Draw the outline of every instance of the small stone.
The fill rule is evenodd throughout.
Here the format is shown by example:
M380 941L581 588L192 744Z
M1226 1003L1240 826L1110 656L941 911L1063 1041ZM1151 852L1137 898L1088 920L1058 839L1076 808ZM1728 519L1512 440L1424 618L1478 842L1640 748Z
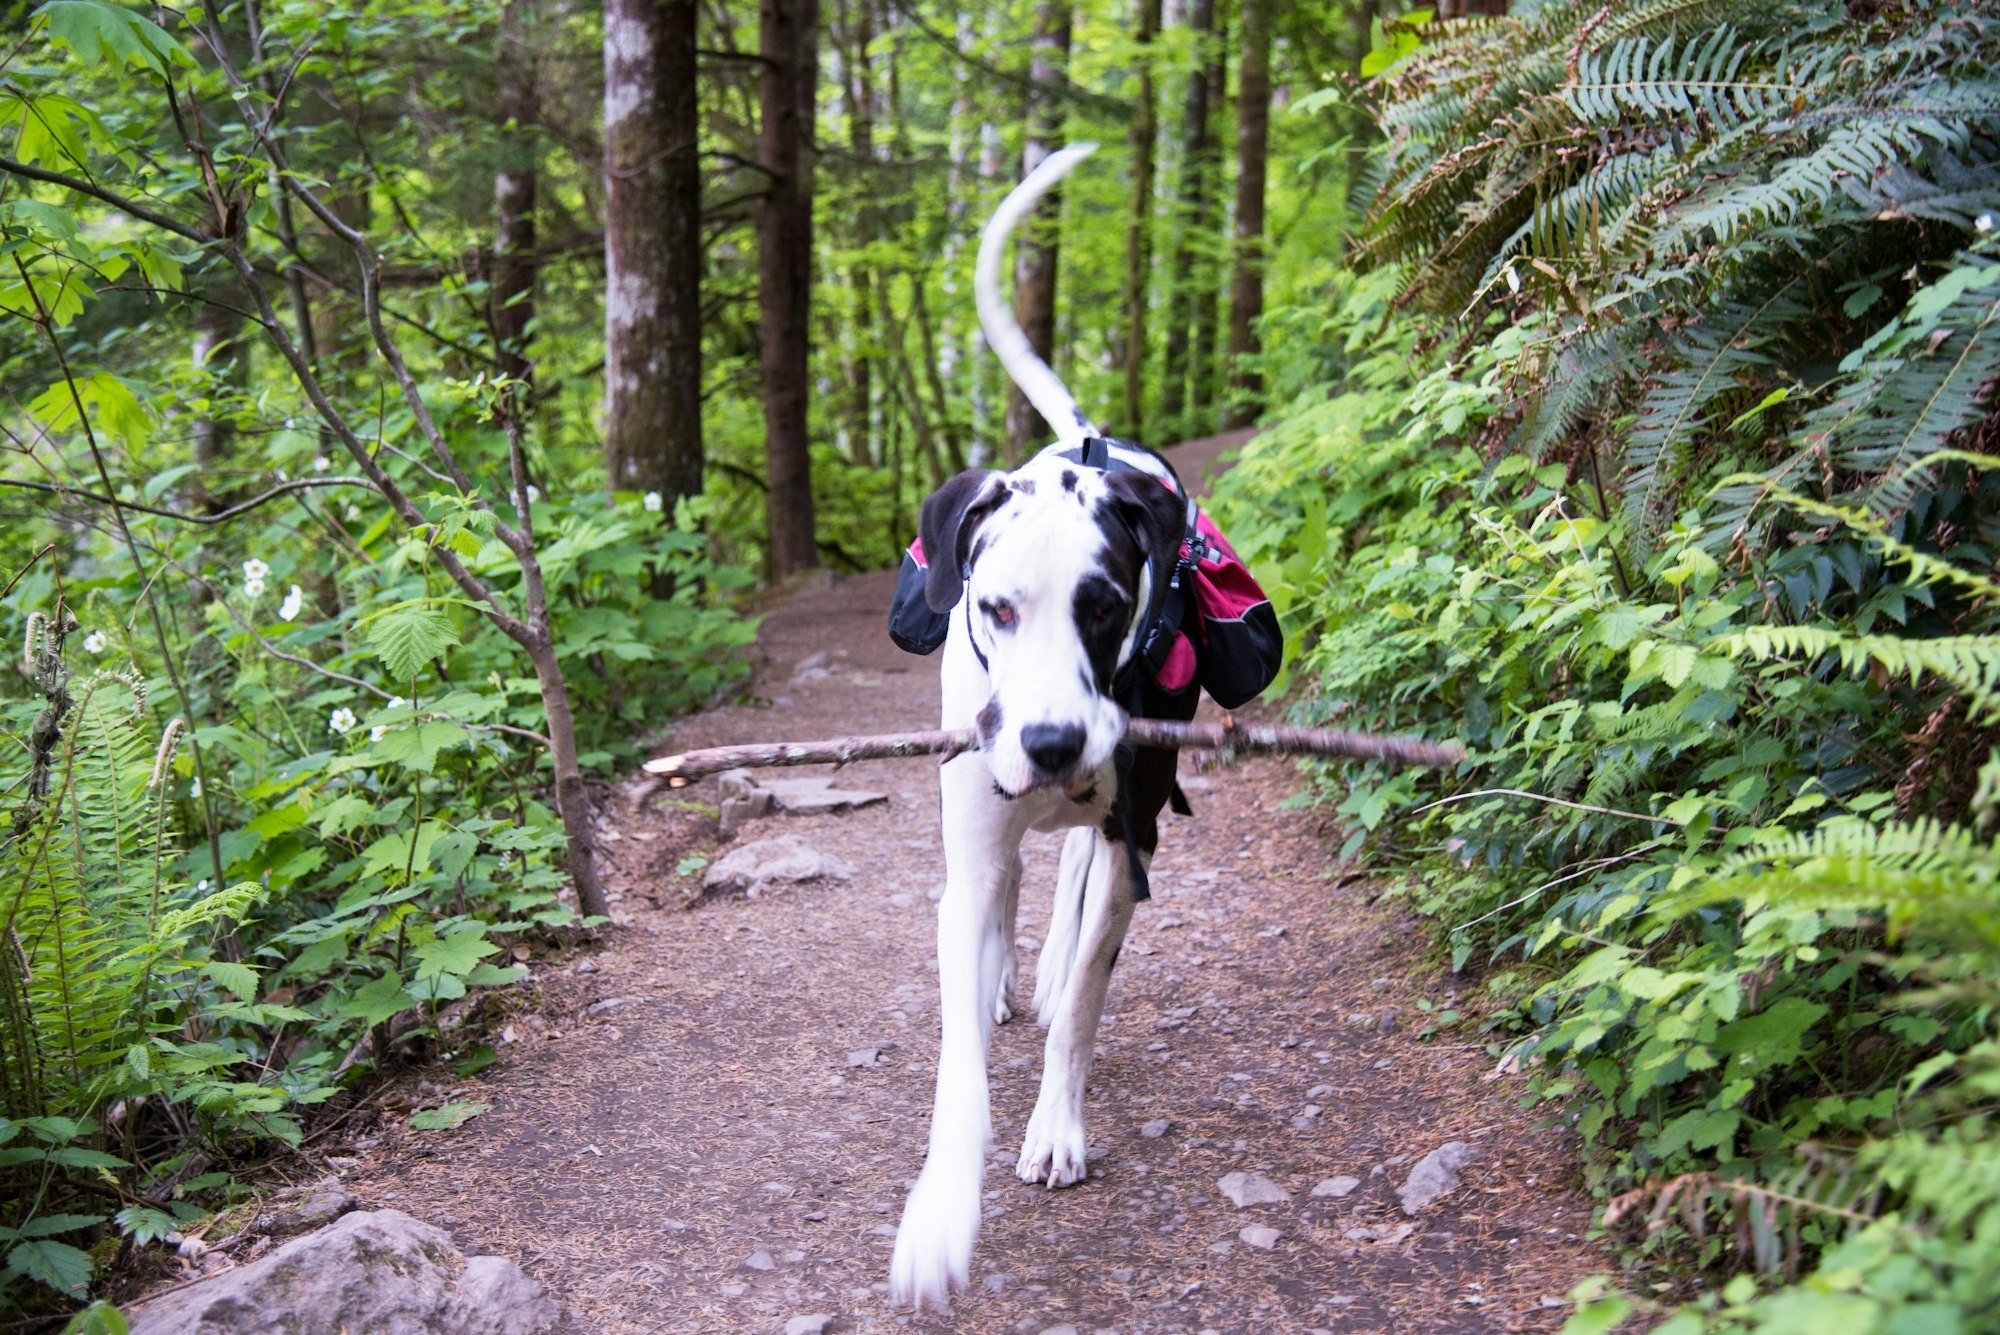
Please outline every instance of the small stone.
M752 1254L743 1264L748 1268L760 1271L768 1271L775 1268L775 1263L768 1252L760 1249Z
M867 1068L879 1065L881 1049L877 1047L868 1047L848 1052L846 1062L848 1068Z
M1414 1215L1458 1187L1459 1171L1473 1156L1473 1149L1462 1141L1449 1142L1428 1154L1413 1167L1404 1185L1396 1189L1405 1214Z
M601 1000L587 1007L586 1014L592 1016L600 1015L629 1004L634 999L627 997L614 997Z
M997 1294L1005 1291L1013 1282L1012 1276L1004 1273L993 1273L984 1277L981 1284L986 1291Z
M908 908L914 905L914 898L910 894L904 893L891 894L888 901L891 906L897 908Z
M1282 1235L1278 1229L1265 1225L1251 1225L1240 1230L1238 1236L1241 1241L1251 1247L1267 1251L1272 1250Z
M1172 1128L1169 1119L1161 1118L1149 1121L1142 1126L1140 1134L1145 1138L1154 1139L1163 1137Z
M1240 1209L1262 1204L1281 1204L1290 1202L1290 1194L1261 1173L1231 1172L1217 1182L1218 1190Z
M828 1314L798 1315L788 1320L784 1328L784 1335L823 1335L828 1329L834 1318Z
M1316 1198L1338 1198L1347 1196L1362 1184L1359 1178L1348 1176L1337 1176L1323 1180L1312 1189L1311 1195Z
M1038 1335L1079 1335L1078 1329L1074 1324L1066 1323L1043 1328Z

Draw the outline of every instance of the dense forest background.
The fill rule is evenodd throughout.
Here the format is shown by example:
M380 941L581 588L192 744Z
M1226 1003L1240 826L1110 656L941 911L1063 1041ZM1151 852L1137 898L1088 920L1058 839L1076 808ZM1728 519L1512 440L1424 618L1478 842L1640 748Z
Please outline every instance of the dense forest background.
M1101 143L1014 253L1020 319L1100 423L1155 445L1261 420L1216 504L1287 617L1294 715L1462 739L1474 753L1462 773L1314 770L1349 864L1385 875L1436 925L1437 961L1483 982L1463 1025L1534 1089L1532 1115L1574 1124L1628 1270L1572 1324L1603 1331L1631 1314L1689 1329L1982 1330L2000 1309L2000 1151L1992 1137L1999 786L1994 377L2000 376L2000 29L1973 0L1548 2L1400 16L1360 3L1116 0L947 9L907 3L239 3L183 12L60 0L14 10L0 47L0 603L23 650L6 692L0 878L0 1300L45 1315L99 1290L122 1260L242 1194L260 1156L304 1138L381 1068L416 1056L475 1072L494 1057L462 1015L553 943L603 923L593 789L632 758L645 726L737 686L759 586L893 562L927 491L962 466L1021 458L1044 434L978 341L969 283L978 226L1021 172L1062 142Z

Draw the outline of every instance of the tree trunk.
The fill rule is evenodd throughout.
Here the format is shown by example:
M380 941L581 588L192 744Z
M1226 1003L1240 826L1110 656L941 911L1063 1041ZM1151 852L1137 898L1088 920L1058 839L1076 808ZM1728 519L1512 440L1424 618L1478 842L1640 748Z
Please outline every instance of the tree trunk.
M501 373L508 378L531 383L532 371L526 346L535 311L536 268L534 262L538 168L534 127L539 115L537 64L530 0L508 0L500 22L495 109L502 123L502 164L494 178L496 232L488 276L489 321ZM530 400L526 382L516 401Z
M702 489L701 370L701 287L703 248L700 223L699 114L696 92L696 0L606 0L604 23L604 181L606 196L605 378L607 479L613 489L660 493L669 514L678 498L698 494Z
M769 575L779 579L818 565L808 439L810 302L812 257L812 142L816 85L818 0L759 0L760 161L770 183L758 216L760 351L768 476Z
M1262 313L1265 254L1265 200L1270 98L1270 0L1241 0L1241 43L1237 113L1238 173L1236 187L1235 249L1230 302L1228 348L1230 397L1225 417L1228 427L1242 427L1254 421L1260 412L1261 379L1246 361L1260 350L1256 324Z
M1016 243L1014 310L1032 348L1046 362L1053 362L1061 207L1061 191L1052 191L1039 202ZM1058 87L1063 78L1070 46L1072 20L1069 0L1042 0L1037 9L1030 79L1038 92L1031 94L1021 175L1031 173L1047 156L1061 146L1065 105ZM1009 457L1016 461L1024 459L1047 439L1051 429L1017 386L1009 386L1007 417Z
M1157 123L1151 49L1160 28L1162 0L1138 0L1138 90L1131 139L1133 162L1133 197L1127 237L1124 306L1126 329L1123 374L1123 433L1133 440L1144 440L1144 381L1149 348L1147 335L1148 285L1151 268L1151 230L1154 159Z
M1225 20L1218 16L1213 37L1207 45L1209 58L1206 74L1212 123L1205 135L1197 213L1192 225L1199 242L1197 264L1190 270L1189 313L1191 328L1188 399L1189 434L1197 437L1209 434L1215 428L1216 365L1223 271L1222 211L1219 197L1223 187L1220 148L1212 120L1226 98L1227 81L1226 70L1227 36Z
M1171 289L1160 415L1179 430L1186 410L1191 328L1193 324L1198 232L1204 213L1207 190L1206 174L1209 156L1209 61L1206 48L1214 29L1214 0L1190 0L1187 22L1197 41L1196 62L1189 74L1182 126L1182 162L1176 214L1176 247L1169 277Z
M870 48L874 39L873 0L849 0L849 43L846 94L850 147L863 187L857 194L852 243L856 249L865 249L874 239L875 207L868 187L873 175L875 94ZM855 304L852 337L854 346L849 383L849 431L853 438L850 455L858 464L871 465L881 457L874 438L874 402L873 367L876 345L875 278L866 262L855 261L847 282Z
M204 298L195 308L190 360L196 372L209 380L204 392L210 406L195 415L192 424L192 461L196 467L189 477L191 498L195 508L208 512L220 507L219 471L228 466L234 443L233 418L240 405L236 399L248 383L250 345L245 340L245 320L239 308L245 299L232 276L220 266L213 266L199 291Z

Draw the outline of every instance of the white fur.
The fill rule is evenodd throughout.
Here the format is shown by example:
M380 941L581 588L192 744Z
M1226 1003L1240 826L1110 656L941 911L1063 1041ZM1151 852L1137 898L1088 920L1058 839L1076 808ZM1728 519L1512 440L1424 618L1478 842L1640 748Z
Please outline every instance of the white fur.
M940 773L947 883L937 914L942 1033L928 1152L898 1229L891 1269L892 1301L946 1311L952 1290L965 1286L981 1221L981 1181L992 1132L986 1061L992 1027L1013 1015L1020 841L1027 831L1068 829L1051 926L1038 971L1034 1006L1048 1030L1041 1090L1015 1168L1024 1180L1065 1187L1087 1176L1084 1093L1111 970L1133 911L1131 871L1126 849L1101 833L1117 793L1112 754L1124 728L1124 712L1099 693L1073 614L1078 580L1098 567L1105 537L1094 518L1106 492L1101 476L1055 456L1097 432L1066 390L1029 346L999 291L999 259L1008 230L1091 146L1077 146L1052 155L1005 200L983 236L974 283L988 343L1062 441L994 484L1015 491L980 527L979 554L952 619L942 661L943 727L970 727L990 703L1000 710L1000 726L980 750L954 758ZM1039 774L1023 746L1022 729L1036 723L1082 726L1084 751L1067 775ZM1147 601L1143 588L1131 612L1123 653L1130 654ZM983 610L997 599L1012 605L1013 627L996 627Z
M1076 164L1096 150L1096 144L1071 145L1045 158L1003 201L984 230L975 266L974 288L977 311L987 341L1009 375L1067 448L1099 434L1066 388L1034 350L1001 290L1000 271L1008 235L1046 192L1054 187Z

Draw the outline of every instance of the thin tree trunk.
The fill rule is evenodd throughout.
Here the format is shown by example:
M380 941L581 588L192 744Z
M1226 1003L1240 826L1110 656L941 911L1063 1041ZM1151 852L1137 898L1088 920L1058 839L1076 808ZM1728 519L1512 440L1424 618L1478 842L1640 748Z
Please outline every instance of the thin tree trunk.
M699 115L695 76L698 7L694 0L606 0L604 51L604 179L606 198L605 392L607 477L612 488L660 493L669 514L676 500L701 491L703 454L700 405L702 240L700 222Z
M1246 364L1260 349L1256 324L1262 313L1265 254L1265 203L1270 99L1270 0L1241 0L1241 48L1239 69L1235 246L1230 305L1228 347L1230 396L1225 424L1237 428L1253 422L1260 412L1261 377Z
M816 92L818 0L759 0L760 160L770 183L758 216L760 349L768 477L769 574L780 579L818 565L808 432L810 380L809 348L812 248L812 141Z
M1131 138L1133 162L1133 198L1127 238L1124 301L1126 328L1123 374L1123 431L1131 439L1145 439L1144 386L1149 347L1147 334L1148 290L1152 262L1151 231L1155 143L1157 136L1156 101L1151 50L1160 28L1161 0L1138 0L1137 65L1138 89Z
M1189 435L1207 436L1215 426L1216 365L1223 271L1221 256L1224 219L1219 199L1222 189L1221 154L1213 123L1226 97L1227 30L1224 18L1217 16L1214 37L1208 44L1209 62L1207 70L1211 124L1205 136L1201 173L1202 187L1197 198L1198 211L1192 227L1199 242L1198 261L1190 272L1192 283L1190 294L1191 348L1189 368L1188 410L1191 420Z
M943 449L948 458L952 475L969 467L965 439L967 433L949 411L951 400L946 391L938 345L925 294L927 273L919 272L911 276L912 300L911 318L919 333L926 377L933 399L934 420L943 438Z
M884 316L883 326L899 380L900 395L907 407L918 455L924 467L929 488L934 489L944 481L935 433L937 424L931 418L906 348L901 323L894 310L887 275L878 271L877 280L880 285L880 308ZM913 289L921 286L921 276L912 274L909 278Z
M1197 42L1196 65L1190 70L1183 115L1180 181L1176 211L1175 259L1170 269L1171 290L1160 414L1177 429L1182 427L1186 407L1194 288L1193 271L1197 262L1197 231L1207 192L1209 97L1209 62L1205 48L1214 30L1214 0L1189 0L1188 25Z
M488 277L489 322L502 375L525 383L519 401L530 402L532 370L526 347L535 312L536 269L534 263L538 169L534 127L539 117L539 94L531 8L534 0L508 0L500 22L497 70L496 109L502 124L502 164L494 178L496 230Z
M846 91L850 146L862 184L857 196L852 243L857 250L867 247L874 239L875 208L869 188L873 176L875 95L870 47L874 40L873 0L848 0L850 45ZM874 439L874 389L872 373L876 343L875 278L866 262L857 259L850 270L848 284L854 302L853 351L849 381L849 430L853 438L850 454L858 463L869 464L881 458Z
M1016 317L1032 347L1043 360L1053 362L1061 208L1060 192L1052 191L1039 202L1016 243L1014 307ZM1023 176L1032 171L1061 145L1065 104L1058 89L1068 60L1072 22L1070 0L1044 0L1038 5L1030 80L1038 91L1031 95L1022 167ZM1007 416L1009 458L1023 460L1049 436L1050 428L1016 385L1009 388Z
M209 378L205 396L209 406L194 417L192 425L192 461L196 467L189 477L193 504L204 512L219 508L218 474L228 466L234 447L233 415L238 407L234 399L248 383L250 345L245 340L245 319L238 309L244 300L232 276L218 266L210 271L202 292L205 299L196 305L190 359L196 372Z

